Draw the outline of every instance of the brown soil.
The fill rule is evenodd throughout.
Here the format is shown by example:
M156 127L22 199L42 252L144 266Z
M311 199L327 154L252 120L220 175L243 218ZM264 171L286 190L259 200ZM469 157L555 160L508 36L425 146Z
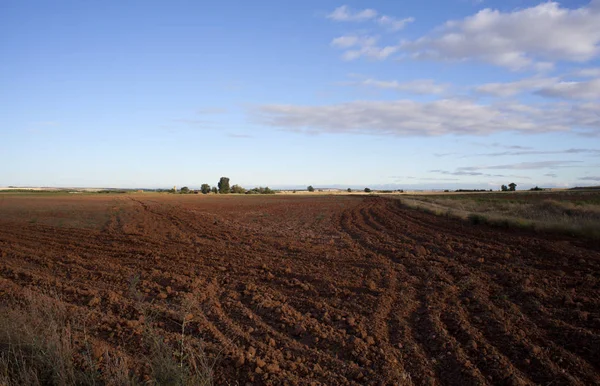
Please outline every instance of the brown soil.
M221 197L158 195L125 195L116 197L78 196L32 197L5 196L0 203L0 301L28 289L53 292L83 318L95 345L124 351L144 372L138 351L144 324L151 324L172 342L178 341L183 319L190 344L203 344L210 358L216 358L216 384L247 384L432 384L472 385L477 384L600 384L600 247L585 241L473 225L400 207L398 200L376 197L325 196Z

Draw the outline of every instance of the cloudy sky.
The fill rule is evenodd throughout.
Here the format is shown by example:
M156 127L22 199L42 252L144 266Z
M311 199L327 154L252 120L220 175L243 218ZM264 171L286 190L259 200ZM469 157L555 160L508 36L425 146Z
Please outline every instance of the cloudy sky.
M221 175L245 186L330 186L420 188L499 188L500 184L517 183L519 187L600 185L600 0L552 2L520 0L337 1L323 0L126 1L99 2L4 0L0 4L0 185L150 187L215 184Z

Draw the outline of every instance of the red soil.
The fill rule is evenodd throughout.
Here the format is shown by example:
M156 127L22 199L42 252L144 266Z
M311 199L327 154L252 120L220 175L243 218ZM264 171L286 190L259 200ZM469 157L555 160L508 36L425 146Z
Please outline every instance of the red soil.
M458 384L600 384L600 247L581 240L487 228L403 208L397 200L374 197L316 196L224 197L155 195L126 195L115 197L83 196L30 197L6 196L0 203L0 299L21 294L24 289L54 292L85 320L95 345L123 351L144 371L138 353L144 323L149 323L172 342L178 341L183 319L190 344L203 344L210 358L217 358L215 383L292 384ZM137 276L140 301L131 290ZM142 310L148 310L153 317L147 320Z

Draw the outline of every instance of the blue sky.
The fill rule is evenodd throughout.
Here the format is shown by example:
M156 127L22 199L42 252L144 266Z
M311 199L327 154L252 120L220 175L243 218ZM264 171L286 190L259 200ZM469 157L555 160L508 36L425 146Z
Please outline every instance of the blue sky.
M330 186L420 188L494 187L513 182L523 187L600 185L600 0L567 2L438 0L413 2L305 0L301 1L106 1L102 2L6 0L0 7L0 186L60 186L151 187L215 185L221 175L244 186Z

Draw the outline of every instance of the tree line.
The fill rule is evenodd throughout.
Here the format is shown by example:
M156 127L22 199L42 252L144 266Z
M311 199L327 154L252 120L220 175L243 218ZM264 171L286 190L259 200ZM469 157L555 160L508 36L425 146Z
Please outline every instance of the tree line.
M230 179L227 177L221 177L216 186L211 186L206 183L202 184L199 191L189 189L186 185L179 190L179 194L196 194L200 193L205 194L213 193L214 194L231 194L229 193L238 194L273 194L276 192L268 187L257 187L248 190L236 184L232 186L230 184ZM169 191L172 193L178 193L175 187Z
M252 189L246 189L236 184L230 186L230 178L226 177L221 177L216 186L210 186L209 184L205 183L201 185L200 190L192 190L185 186L178 191L175 187L168 191L172 193L189 194L199 194L197 193L207 194L211 193L216 194L273 194L276 192L268 187L256 187ZM517 184L511 182L510 184L501 186L501 191L516 191ZM485 189L479 190L470 190L460 189L455 192L467 192L486 191ZM403 190L399 189L394 191L388 190L378 192L391 193L397 192L403 193ZM307 192L313 192L316 190L311 184L307 188ZM362 190L366 193L372 193L371 189L367 187ZM543 190L537 186L530 190ZM346 192L352 192L352 188L348 188ZM447 193L449 190L445 190Z

